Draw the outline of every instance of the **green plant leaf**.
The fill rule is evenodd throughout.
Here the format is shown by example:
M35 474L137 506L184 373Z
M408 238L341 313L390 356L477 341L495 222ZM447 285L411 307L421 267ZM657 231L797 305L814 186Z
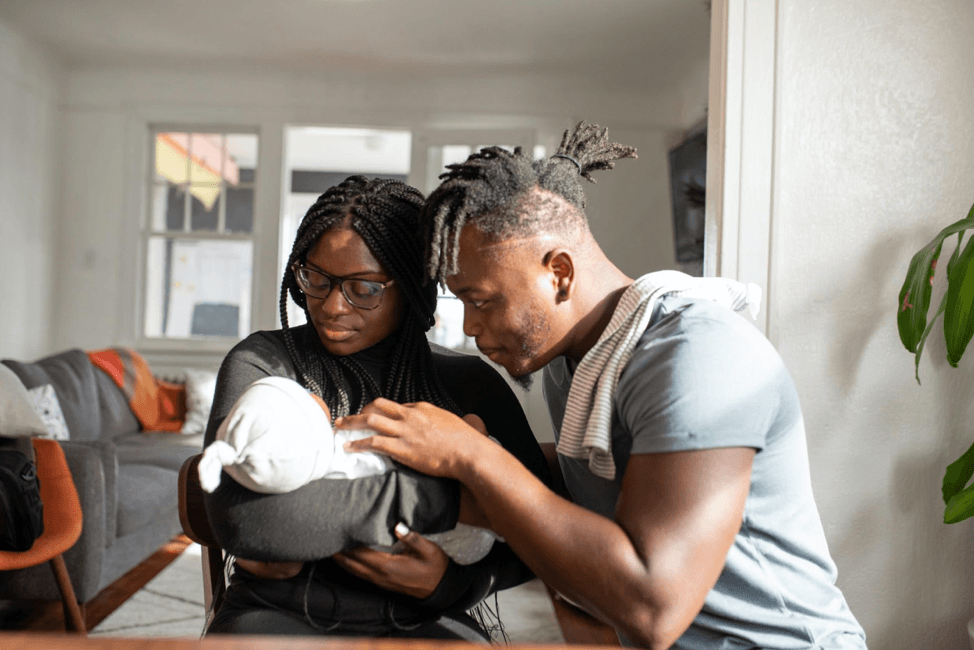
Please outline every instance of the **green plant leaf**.
M945 506L944 517L944 523L950 524L962 521L974 515L974 484L954 496Z
M974 205L967 217L946 227L912 258L905 280L898 297L897 321L901 341L907 350L916 354L918 345L927 326L927 314L930 304L933 277L944 240L948 237L974 227ZM952 257L947 267L955 267L960 258Z
M947 269L948 277L956 264L962 249L962 243L965 232L965 230L961 230L958 234L958 239L956 247L948 263ZM972 212L974 212L974 208L972 208Z
M970 448L955 461L948 466L943 479L942 488L943 499L945 504L962 491L964 487L974 474L974 443Z
M974 337L974 238L972 238L948 273L947 301L944 318L944 328L948 363L956 367L972 337Z
M932 331L937 319L945 310L947 299L946 293L942 298L939 308L924 330L916 348L915 359L915 378L920 385L919 370L919 365L922 352L927 338Z
M937 311L927 324L918 342L915 355L915 378L920 385L919 370L919 364L925 342L932 331L937 319L945 310L947 302L947 295L945 292ZM949 276L957 261L960 254L963 237L966 231L961 230L958 234L958 241L949 261L948 260L947 272Z
M923 332L926 328L926 319L932 291L932 280L944 239L935 240L912 257L906 279L899 295L899 306L897 318L901 341L908 351L915 353Z

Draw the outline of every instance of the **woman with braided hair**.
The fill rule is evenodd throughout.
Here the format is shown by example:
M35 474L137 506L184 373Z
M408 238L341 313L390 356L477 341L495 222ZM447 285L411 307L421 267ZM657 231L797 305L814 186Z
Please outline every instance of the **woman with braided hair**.
M391 471L349 478L321 478L284 493L255 493L225 473L204 502L215 536L228 555L229 585L222 602L218 603L207 633L395 636L479 640L490 638L480 604L487 595L530 579L531 573L506 545L497 541L483 559L461 566L420 534L448 532L460 522L479 523L458 483L393 465ZM353 176L325 192L308 211L298 229L282 283L280 306L282 330L256 332L230 350L221 367L204 448L226 432L225 422L246 389L268 378L292 379L322 402L333 421L357 413L377 397L401 403L425 402L481 424L544 482L550 479L549 469L516 399L500 375L479 359L430 345L425 335L434 322L436 286L424 278L419 216L425 200L420 192L398 181ZM296 328L288 324L287 296L304 309L308 322ZM402 548L395 553L375 549L396 543ZM379 569L366 572L363 562Z
M483 353L517 379L543 369L544 394L556 433L558 460L571 500L555 494L504 450L490 444L460 417L430 404L402 405L378 399L344 423L370 428L380 434L347 444L346 449L377 451L418 470L462 481L493 528L548 585L613 626L624 645L689 650L724 648L865 649L864 633L835 584L836 574L811 489L803 420L797 392L779 354L757 329L733 312L749 307L753 317L761 299L758 288L722 278L693 278L672 270L630 278L610 261L590 233L580 179L636 154L632 148L608 142L607 131L583 122L566 134L556 154L538 161L498 148L487 148L452 167L428 200L424 214L430 277L446 284L464 304L464 329Z

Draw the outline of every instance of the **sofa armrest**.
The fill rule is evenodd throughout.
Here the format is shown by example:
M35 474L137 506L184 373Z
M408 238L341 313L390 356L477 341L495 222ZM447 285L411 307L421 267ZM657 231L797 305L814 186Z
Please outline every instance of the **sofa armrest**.
M79 598L83 602L97 593L100 580L105 548L114 541L115 525L117 464L114 445L111 441L98 440L88 441L68 441L60 441L80 500L83 516L83 528L79 540L65 555L65 561Z

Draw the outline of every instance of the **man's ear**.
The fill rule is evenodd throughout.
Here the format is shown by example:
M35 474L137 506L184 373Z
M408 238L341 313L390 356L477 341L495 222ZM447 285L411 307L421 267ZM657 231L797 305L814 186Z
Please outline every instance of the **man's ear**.
M571 297L574 286L574 261L570 251L563 248L557 248L550 251L545 255L544 264L547 269L552 275L552 279L556 293L556 303L564 302Z

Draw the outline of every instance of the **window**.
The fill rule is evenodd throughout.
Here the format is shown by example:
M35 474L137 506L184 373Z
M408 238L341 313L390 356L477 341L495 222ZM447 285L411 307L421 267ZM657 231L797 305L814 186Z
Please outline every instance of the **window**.
M259 137L255 133L197 132L153 129L148 184L148 224L143 234L145 249L145 277L143 332L147 338L180 339L201 339L213 337L241 338L249 333L251 320L252 269L254 254L254 187Z

